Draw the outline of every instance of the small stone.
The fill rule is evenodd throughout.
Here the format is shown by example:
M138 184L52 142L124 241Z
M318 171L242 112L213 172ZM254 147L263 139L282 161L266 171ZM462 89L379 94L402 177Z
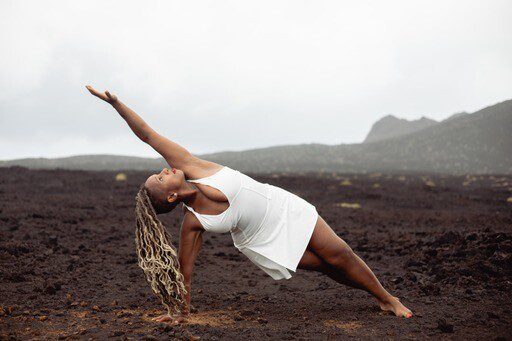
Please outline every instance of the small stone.
M84 307L88 306L88 303L85 301L81 301L80 304L80 306Z
M243 310L245 311L241 311L240 314L241 316L248 317L254 315L254 313L252 311L248 310Z
M498 319L499 317L499 315L493 312L488 312L487 314L490 319Z
M110 333L109 336L113 337L117 337L121 336L125 334L123 331L114 331Z
M268 322L268 320L260 317L256 320L261 324L267 324Z
M50 237L49 235L48 244L49 246L56 247L58 246L58 241L57 236L53 235L51 235Z
M453 333L454 331L454 325L450 323L444 319L440 319L436 322L438 323L437 328L438 329L444 333Z
M162 328L164 332L169 332L173 331L174 328L173 327L171 324L167 324L162 327Z
M54 295L55 293L61 289L61 284L58 282L54 282L56 283L48 283L46 284L44 289L43 292L50 295Z
M116 313L116 315L118 318L129 317L132 315L130 312L124 311L120 311Z
M395 283L393 284L398 284L403 282L403 278L401 277L396 277L391 280L391 282Z

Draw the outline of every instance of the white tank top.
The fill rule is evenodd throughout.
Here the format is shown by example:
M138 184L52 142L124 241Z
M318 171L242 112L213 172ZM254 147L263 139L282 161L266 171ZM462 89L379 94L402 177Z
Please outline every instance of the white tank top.
M230 206L223 212L217 215L202 214L197 212L191 207L183 203L191 212L193 212L202 225L205 230L216 233L221 233L230 232L238 237L234 240L236 245L243 242L244 244L255 235L262 224L268 211L270 196L269 184L259 182L244 174L227 166L223 166L219 171L207 177L188 181L208 185L221 191L227 198Z
M198 219L205 230L218 233L230 232L235 246L259 267L275 279L291 278L289 270L295 271L306 248L318 218L318 214L315 207L303 199L294 194L283 189L269 184L259 182L239 171L224 166L213 175L203 178L189 181L208 185L219 190L228 198L229 208L217 215L200 214L184 204Z

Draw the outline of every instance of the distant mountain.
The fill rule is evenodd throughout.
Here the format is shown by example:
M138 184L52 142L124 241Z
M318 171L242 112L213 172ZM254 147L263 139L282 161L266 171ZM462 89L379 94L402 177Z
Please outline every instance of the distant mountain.
M508 100L470 114L460 113L440 122L427 119L421 119L413 122L387 117L382 125L375 124L372 128L374 132L369 141L359 144L324 145L320 144L308 144L279 146L235 152L221 152L197 156L220 163L241 171L254 173L322 171L336 172L411 171L453 173L493 173L512 174L512 100ZM162 159L141 158L109 155L90 155L56 159L26 159L7 161L0 161L0 167L19 165L31 168L58 168L96 170L118 170L122 169L151 170L159 169L166 164ZM391 126L394 133L386 133L381 126Z
M0 161L0 167L17 166L39 169L54 169L58 168L78 170L139 170L158 169L166 165L165 161L161 158L147 158L126 156L114 155L81 155L61 158L28 158L6 161Z
M457 118L463 117L464 116L469 114L466 112L458 112L460 113L456 113L450 116L443 121L446 121L451 120Z
M346 172L399 171L441 172L446 173L495 173L512 174L512 100L509 100L487 107L472 114L462 114L424 128L415 132L370 143L343 145L328 145L312 144L274 147L237 152L228 152L204 155L202 157L235 167L244 171L263 172L280 171L312 171L316 170Z
M387 115L373 124L371 129L363 143L368 143L381 141L390 138L402 136L414 133L414 132L433 126L439 123L437 121L424 117L417 120L410 121L405 119L400 119L392 115Z
M368 167L368 169L430 171L456 173L497 173L512 174L512 99L486 108L471 114L462 114L412 134L362 146L358 146L359 150L358 158L353 160L357 165Z

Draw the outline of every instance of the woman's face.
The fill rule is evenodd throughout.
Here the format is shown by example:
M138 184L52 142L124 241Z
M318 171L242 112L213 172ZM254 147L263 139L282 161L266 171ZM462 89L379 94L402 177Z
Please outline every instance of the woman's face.
M144 185L151 194L151 196L159 200L170 202L172 202L174 197L173 194L178 192L178 189L180 189L185 181L185 177L183 172L175 168L167 169L169 168L164 168L161 172L153 175L149 176Z

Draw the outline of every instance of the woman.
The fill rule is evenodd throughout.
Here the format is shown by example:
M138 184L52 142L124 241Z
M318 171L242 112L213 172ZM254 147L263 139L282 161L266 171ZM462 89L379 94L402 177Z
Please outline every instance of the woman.
M376 298L381 309L392 312L397 316L409 318L413 314L400 301L385 290L369 268L318 214L315 207L298 196L276 186L261 183L238 171L216 163L198 158L181 146L160 135L145 123L142 118L107 91L101 93L87 85L89 92L113 106L137 136L161 154L171 167L149 177L142 186L136 198L136 214L137 218L136 241L139 264L144 270L153 290L167 307L168 314L160 316L157 321L184 322L189 313L192 270L202 242L202 234L206 231L222 233L230 231L235 246L260 268L275 279L288 279L297 268L321 272L340 283L365 290ZM170 236L155 214L167 213L176 207L179 203L183 203L183 219L181 228L178 255L172 246Z

